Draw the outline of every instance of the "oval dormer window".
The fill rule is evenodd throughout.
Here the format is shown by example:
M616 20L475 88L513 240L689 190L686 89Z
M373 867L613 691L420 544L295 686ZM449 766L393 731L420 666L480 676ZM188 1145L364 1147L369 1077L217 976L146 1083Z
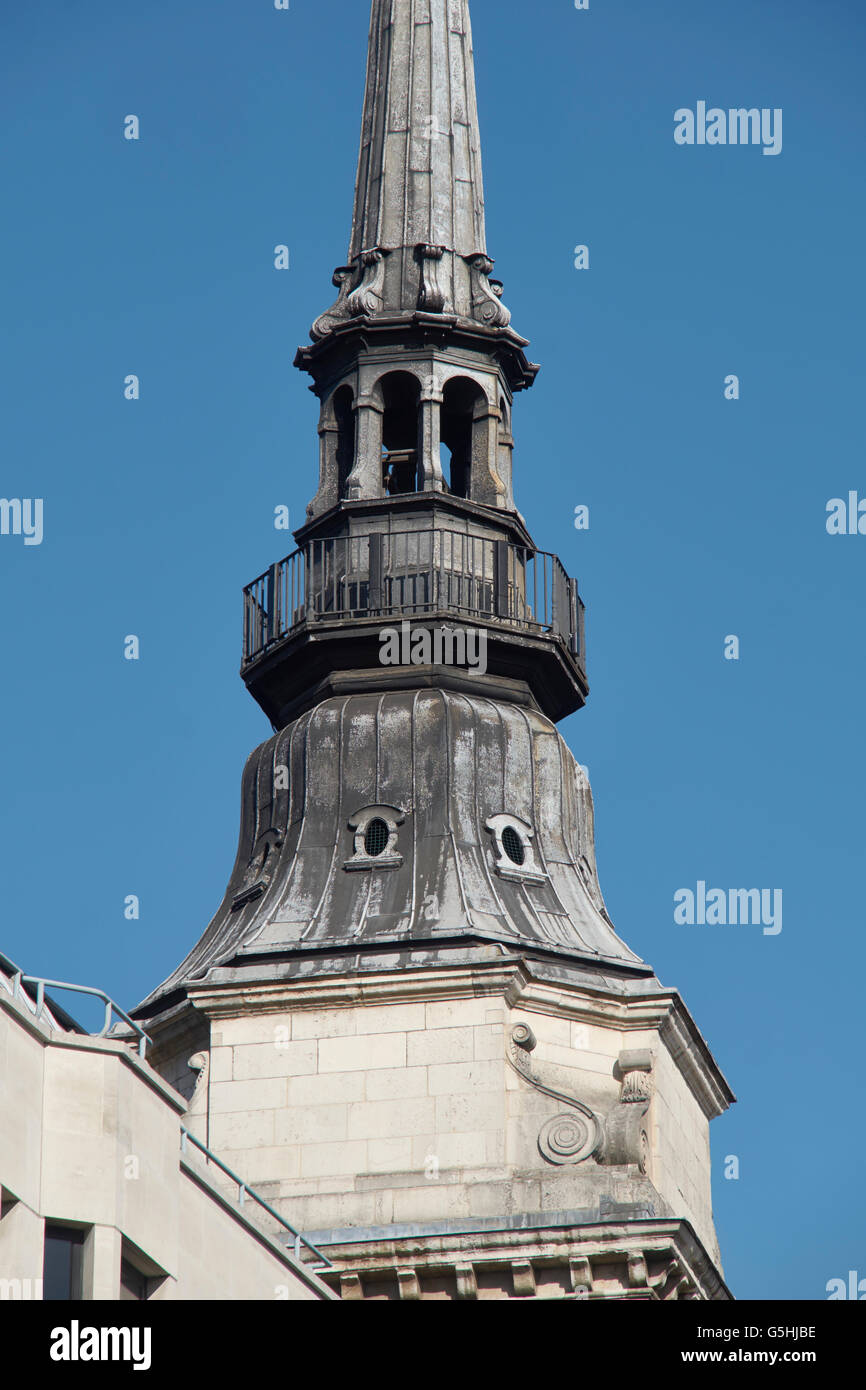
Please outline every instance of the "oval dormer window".
M349 871L397 869L403 864L403 857L399 849L399 827L405 822L405 813L398 807L376 804L360 809L348 820L348 827L353 833L353 853L344 863L344 868Z
M382 855L387 847L390 836L390 831L388 826L382 818L376 817L368 823L364 838L364 850L371 857L378 857Z
M548 877L545 868L538 863L534 843L535 833L530 823L524 819L513 814L501 813L488 818L484 827L492 833L493 845L494 869L499 876L508 880L524 883L544 883Z
M519 866L524 864L526 856L524 842L515 828L510 825L506 825L502 832L502 846L509 859L515 864Z

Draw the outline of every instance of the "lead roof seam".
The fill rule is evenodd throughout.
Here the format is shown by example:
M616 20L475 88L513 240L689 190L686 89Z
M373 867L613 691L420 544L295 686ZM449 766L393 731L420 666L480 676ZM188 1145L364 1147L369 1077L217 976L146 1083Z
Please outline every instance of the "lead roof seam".
M578 863L574 858L571 846L566 838L565 844L569 857L569 864L574 871L579 886L591 909L610 930L615 940L635 962L641 960L618 934L611 920L600 911L588 887L585 883ZM589 838L595 863L595 876L602 902L604 898L598 878L598 869L595 853L594 814L592 820L592 834ZM561 789L564 796L566 791L564 784L563 747L568 747L559 735L558 749L561 772ZM574 796L576 809L580 816L580 810L577 804L584 793L580 778L574 778ZM585 784L585 795L591 798L591 789L588 774L582 773ZM607 955L599 949L588 946L587 950L600 957ZM585 825L584 830L588 832L589 826ZM580 766L574 758L576 766Z
M415 0L410 0L409 31L408 36L409 52L407 96L406 131L403 171L403 198L401 243L404 248L409 242L411 158L413 117L416 80L415 15ZM400 277L401 281L400 302L408 301L408 270L405 254L401 254ZM393 45L389 72L388 101L390 115L391 83L390 79L393 74Z
M301 810L298 837L293 849L291 861L280 896L279 907L285 903L292 890L298 865L298 854L306 817L306 803L304 800ZM289 739L289 759L287 765L289 769L289 780L292 791L290 814L293 815L295 807L294 787L296 779L292 777L291 770L295 759L299 728L302 721L298 719L293 726ZM306 791L306 735L311 719L311 712L304 720L304 739L300 754L304 761L304 778L299 780L302 788ZM287 840L290 827L293 823L292 819L287 819Z
M417 772L416 737L418 725L417 710L421 690L415 690L413 697L410 731L411 737L411 786L412 860L410 921L409 930L410 936L416 920L418 848L417 801Z
M489 835L486 830L486 823L482 828L479 801L479 777L475 777L475 819L484 870L490 889L492 897L499 909L499 914L512 931L516 930L510 919L506 906L500 895L498 885L491 870L488 857ZM477 704L486 703L490 705L499 722L500 730L504 731L501 716L492 700L470 702L477 723L478 717ZM477 760L478 742L476 733L475 747L476 751L475 763L477 772ZM503 780L502 787L503 806L505 794L505 785ZM503 778L505 774L505 760L503 759Z
M454 861L459 891L468 926L475 926L469 907L460 866L460 859L452 825L451 794L451 762L449 758L446 762L446 773L445 802L448 830ZM441 700L445 715L446 738L449 748L453 747L451 714L449 705L441 690L436 691Z
M332 881L335 862L339 849L339 837L338 835L331 856L331 860L317 905L311 915L307 926L301 934L300 940L304 940L312 931L317 921ZM344 699L339 715L340 736L338 742L338 785L342 791L343 747L343 723L348 705ZM300 848L309 809L305 803L305 811L296 851L296 857ZM322 707L319 706L310 718L305 741L305 751L308 747L313 716ZM338 801L338 814L343 812L342 802Z
M275 823L276 767L286 766L289 772L286 799L285 833L282 844L279 848L279 863L289 844L289 832L292 821L294 782L291 773L295 739L301 719L274 735L272 742L274 779L272 785L272 828L279 830L279 825ZM280 875L279 869L270 887L276 890L272 911L271 923L266 917L255 930L252 925L241 933L235 949L244 950L259 938L267 926L277 920L280 908L287 897L293 881L297 860L296 848L292 853L285 875ZM260 906L264 906L268 893L267 889ZM284 751L282 757L277 758L281 745Z
M548 882L552 884L545 857L537 824L536 808L537 804L537 787L534 739L526 710L522 707L517 708L518 717L524 723L528 744L531 783L530 792L534 837L543 871L547 876ZM529 895L527 883L523 880L520 884L524 900L529 910L529 914L536 922L541 932L547 939L551 939L549 925L541 919L538 908ZM554 888L553 890L558 902L559 897Z
M259 745L246 760L242 782L241 813L238 848L229 883L220 906L204 934L176 969L149 998L163 991L167 985L206 975L212 966L219 963L221 954L225 953L231 937L231 913L225 911L237 875L242 882L245 870L241 858L245 848L248 862L256 841L248 836L244 837L244 811L250 801L255 801L256 813L248 817L247 824L251 822L255 831L258 802L258 781L263 745ZM203 962L207 968L202 972L199 968Z
M373 805L382 805L381 774L381 731L383 703L386 697L383 693L378 696L377 712L375 724L376 759L374 795ZM366 893L359 924L352 934L358 936L362 933L370 912L370 906L373 894L374 882L374 871L367 872Z

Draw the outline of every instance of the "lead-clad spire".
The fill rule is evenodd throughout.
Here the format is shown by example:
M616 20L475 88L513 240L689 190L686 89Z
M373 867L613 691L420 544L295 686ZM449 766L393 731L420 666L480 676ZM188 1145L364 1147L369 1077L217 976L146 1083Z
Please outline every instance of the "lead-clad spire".
M374 246L412 248L420 244L443 245L464 255L486 251L481 156L469 14L466 0L374 0L353 225L349 259Z
M341 294L336 304L314 324L313 339L325 338L341 321L352 318L422 312L453 315L494 328L507 328L511 316L499 300L500 285L487 279L493 265L486 252L483 185L470 18L467 0L373 0L361 141L348 265L334 273Z

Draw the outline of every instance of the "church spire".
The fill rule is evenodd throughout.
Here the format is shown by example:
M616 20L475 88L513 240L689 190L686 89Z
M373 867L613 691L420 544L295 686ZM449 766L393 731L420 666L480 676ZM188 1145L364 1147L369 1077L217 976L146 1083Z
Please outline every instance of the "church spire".
M377 244L409 248L422 243L444 245L466 255L486 250L482 173L470 21L466 0L373 0L369 53L350 258Z
M493 266L486 249L482 165L468 0L372 0L366 88L348 265L334 272L341 298L312 328L314 342L326 337L341 320L364 316L443 313L498 329L508 328L511 314L500 301L501 286L488 278Z

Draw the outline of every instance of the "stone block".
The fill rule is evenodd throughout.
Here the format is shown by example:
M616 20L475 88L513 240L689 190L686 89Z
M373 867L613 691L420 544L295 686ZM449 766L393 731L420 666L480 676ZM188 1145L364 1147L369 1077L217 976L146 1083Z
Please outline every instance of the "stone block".
M407 1063L409 1067L453 1062L472 1061L474 1053L474 1042L473 1029L469 1027L430 1029L409 1034L407 1040Z
M355 1175L366 1171L366 1143L362 1141L355 1142L306 1144L301 1150L301 1176L309 1177L344 1175L351 1180Z
M373 1139L409 1137L415 1132L434 1130L435 1104L434 1099L425 1097L405 1100L355 1103L349 1107L348 1135L350 1139Z
M436 1133L473 1132L479 1130L502 1130L505 1122L505 1097L501 1091L488 1093L477 1092L464 1094L443 1094L436 1097L435 1123L433 1128Z
M370 1006L356 1009L356 1030L358 1035L399 1031L423 1030L426 1026L425 1004L413 1004Z
M233 1079L240 1080L315 1074L317 1067L317 1045L314 1040L300 1042L274 1042L236 1046L233 1050Z
M211 1044L216 1046L219 1038L219 1045L226 1046L257 1044L272 1044L277 1038L284 1037L291 1038L291 1016L286 1012L244 1016L240 1016L223 1019L218 1033L214 1033Z
M369 1173L379 1173L402 1172L411 1168L411 1157L412 1141L408 1138L393 1138L391 1139L373 1139L368 1143L367 1168Z
M426 1003L426 1028L431 1029L458 1027L471 1027L489 1022L487 1015L494 1005L490 999L472 997L453 1000Z
M473 1055L475 1060L492 1060L502 1058L506 1053L505 1029L501 1023L476 1026L473 1030Z
M356 1029L356 1011L353 1007L324 1010L299 1010L292 1015L291 1022L292 1035L293 1040L302 1040L354 1036Z
M364 1079L366 1098L371 1101L405 1099L427 1096L427 1069L422 1066L410 1068L381 1069L369 1072Z
M209 1056L209 1083L228 1081L232 1080L233 1051L231 1047L220 1047L211 1048Z
M301 1107L292 1107L277 1113L275 1120L275 1138L277 1144L300 1144L336 1142L347 1139L347 1120L348 1108L346 1104L332 1104Z
M406 1062L406 1032L394 1032L351 1037L323 1039L319 1042L319 1069L322 1073L340 1071L365 1071L373 1069L403 1067Z
M326 1074L318 1073L309 1076L291 1077L288 1081L288 1106L325 1105L339 1103L348 1103L363 1099L365 1094L365 1075L360 1072L339 1072ZM387 1074L378 1072L370 1074L377 1076Z
M214 1114L283 1108L287 1098L287 1081L278 1077L269 1079L247 1080L214 1083L210 1090L210 1110Z
M500 1061L477 1061L429 1066L428 1081L430 1096L445 1095L452 1096L462 1093L489 1093L502 1087L506 1063L504 1059Z
M274 1134L275 1117L279 1112L274 1109L225 1113L214 1113L211 1119L209 1147L222 1156L223 1150L252 1150L260 1146L271 1146L275 1143Z

